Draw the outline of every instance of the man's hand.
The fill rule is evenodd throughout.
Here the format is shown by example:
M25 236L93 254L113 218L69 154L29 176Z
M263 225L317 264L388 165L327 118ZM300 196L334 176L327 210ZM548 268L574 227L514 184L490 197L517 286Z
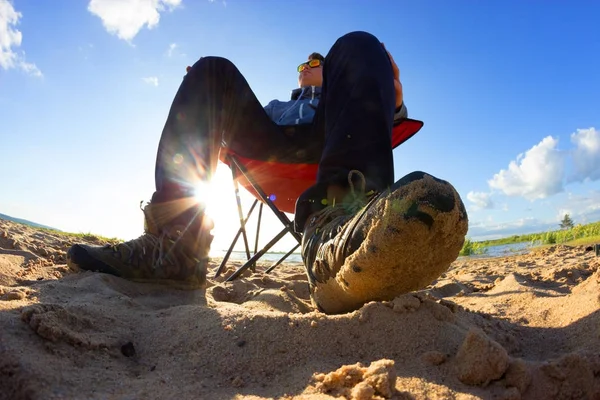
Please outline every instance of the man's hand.
M394 83L396 98L396 110L402 105L403 101L403 90L399 75L399 69L392 56L389 51L386 50L389 58L392 65L394 79ZM385 50L385 45L383 42L382 44Z

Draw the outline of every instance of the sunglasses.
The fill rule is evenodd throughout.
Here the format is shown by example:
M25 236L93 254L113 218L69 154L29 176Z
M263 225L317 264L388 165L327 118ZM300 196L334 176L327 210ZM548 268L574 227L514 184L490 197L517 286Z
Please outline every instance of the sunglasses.
M301 64L297 67L297 71L300 72L301 72L308 68L315 68L321 66L322 66L323 62L321 60L317 59L312 59L314 60L311 60Z

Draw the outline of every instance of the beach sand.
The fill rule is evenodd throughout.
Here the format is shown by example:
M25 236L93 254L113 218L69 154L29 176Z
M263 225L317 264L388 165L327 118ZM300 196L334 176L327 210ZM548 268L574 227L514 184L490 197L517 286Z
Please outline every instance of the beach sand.
M262 265L230 284L223 281L240 263L231 262L223 277L213 278L220 260L212 260L207 290L179 291L156 285L134 283L102 273L71 273L65 265L65 250L80 239L0 220L0 399L327 399L341 397L352 399L600 399L600 259L589 248L557 245L523 255L500 258L458 259L449 271L425 290L401 296L389 302L372 302L349 314L328 316L311 309L304 269L300 263L284 263L267 275ZM87 242L101 242L87 237Z

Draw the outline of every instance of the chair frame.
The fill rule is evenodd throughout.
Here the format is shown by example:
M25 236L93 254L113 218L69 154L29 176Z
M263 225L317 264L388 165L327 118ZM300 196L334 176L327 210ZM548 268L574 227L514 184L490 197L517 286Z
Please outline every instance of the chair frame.
M232 281L239 277L242 273L248 269L254 270L256 262L266 253L282 238L289 232L296 239L298 243L288 252L276 262L270 266L265 272L269 273L279 265L297 249L301 244L302 239L300 234L295 232L293 223L284 212L280 211L248 172L245 166L241 164L235 155L227 154L226 158L232 172L234 188L240 222L240 226L228 250L215 274L215 278L221 274L241 234L244 244L246 253L248 260L228 277L225 281L227 282ZM257 251L262 217L262 212L265 203L285 227L259 251ZM246 216L244 216L240 197L238 179L240 175L245 177L261 199L255 199ZM246 230L246 225L256 206L259 202L259 213L257 223L254 247L254 255L251 257Z
M301 244L302 236L294 230L294 225L284 212L279 209L256 181L234 152L226 152L223 161L231 168L240 224L240 227L214 276L215 278L220 276L238 240L242 236L247 257L247 261L229 276L225 281L230 282L236 279L248 269L255 271L256 262L266 253L282 238L289 233L299 242L287 253L276 262L267 268L265 272L269 273L291 255ZM262 211L265 203L285 227L258 252L258 242L262 217ZM254 202L245 216L243 212L239 192L239 186L238 179L244 177L256 194ZM416 134L423 127L423 121L407 118L394 123L394 131L403 122L409 122L413 127L415 123L419 126L407 135L400 133L397 137L392 131L392 149L396 148ZM251 255L246 229L246 225L256 206L260 201L254 248L254 255ZM228 147L223 142L223 148Z

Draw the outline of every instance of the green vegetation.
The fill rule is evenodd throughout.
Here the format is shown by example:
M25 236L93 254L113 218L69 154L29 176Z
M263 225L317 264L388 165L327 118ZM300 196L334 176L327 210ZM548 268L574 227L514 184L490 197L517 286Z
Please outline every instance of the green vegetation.
M110 238L103 236L97 235L90 232L86 233L82 232L77 233L67 232L58 231L53 229L43 229L43 228L39 230L41 230L54 233L60 235L73 237L91 241L100 241L104 242L115 243L121 242L124 240L117 238Z
M480 244L483 242L475 242L469 239L466 239L462 249L459 254L461 256L467 256L485 254L487 251L487 246Z
M500 239L475 242L467 239L460 253L461 256L466 256L478 254L484 254L486 249L491 246L528 242L535 246L544 245L561 244L582 245L600 242L600 221L584 225L580 224L567 228L544 232L522 235L515 235ZM563 226L564 218L559 226Z
M40 230L59 235L71 237L78 238L88 241L100 241L110 243L112 244L121 242L124 240L117 238L110 238L95 234L90 232L86 233L81 232L79 233L73 233L60 231L52 228L37 228Z
M122 242L123 240L115 237L111 238L106 237L87 232L89 233L62 233L68 236L76 237L92 241L96 240L97 241L103 241L113 243Z
M565 214L560 224L560 228L563 229L570 229L574 227L574 223L569 214L567 214L569 213Z
M600 235L596 236L594 236L584 237L566 242L565 244L576 246L588 245L600 243Z
M62 231L55 228L40 224L30 221L23 219L12 217L4 214L0 214L0 219L2 219L16 223L28 226L43 231L59 235L71 237L80 238L84 240L93 241L101 241L111 243L116 243L124 241L118 238L110 238L94 234L89 232L87 233L71 233Z

